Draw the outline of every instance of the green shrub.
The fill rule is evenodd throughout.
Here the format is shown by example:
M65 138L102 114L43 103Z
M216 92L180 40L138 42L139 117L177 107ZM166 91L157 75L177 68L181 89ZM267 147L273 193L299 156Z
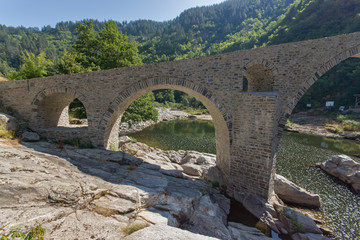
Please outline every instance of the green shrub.
M330 123L326 123L325 125L325 129L329 131L330 132L335 133L339 133L343 132L343 130L339 125Z
M7 130L5 126L4 125L0 125L0 138L10 139L14 138L15 134L15 132L11 130Z
M22 232L19 228L10 230L8 234L2 233L0 235L0 240L11 240L15 239L32 240L43 240L46 233L46 230L40 225L42 224L39 224L33 228L27 233Z
M212 184L213 189L214 188L218 188L220 185L218 181L213 181Z
M353 120L344 120L342 123L344 124L344 129L346 130L345 128L353 129L349 131L355 131L360 130L360 122Z
M342 122L347 119L349 118L345 115L339 114L336 118L337 121Z

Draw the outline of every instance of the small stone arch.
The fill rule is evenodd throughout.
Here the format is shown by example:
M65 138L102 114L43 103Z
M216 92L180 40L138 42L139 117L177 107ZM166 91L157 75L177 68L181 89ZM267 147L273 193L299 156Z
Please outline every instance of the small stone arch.
M193 96L203 103L214 119L216 142L217 164L224 173L228 173L230 164L230 149L232 142L232 116L211 91L202 86L197 85L189 81L182 79L163 77L153 78L137 82L130 87L122 91L110 104L103 116L99 126L99 132L103 132L104 136L104 147L108 148L111 143L117 145L118 131L121 119L121 115L134 100L149 91L160 89L173 89L182 91Z
M266 60L262 59L263 60L255 60L245 65L244 67L245 73L244 71L243 86L243 91L252 92L270 92L277 91L278 87L276 85L275 80L275 76L277 76L278 72L277 68Z
M69 123L68 106L77 97L84 105L87 110L87 102L85 96L77 91L71 88L65 87L50 87L52 88L47 88L41 91L36 95L31 103L31 108L33 115L33 121L32 125L39 128L48 127L55 127L59 126L68 127Z

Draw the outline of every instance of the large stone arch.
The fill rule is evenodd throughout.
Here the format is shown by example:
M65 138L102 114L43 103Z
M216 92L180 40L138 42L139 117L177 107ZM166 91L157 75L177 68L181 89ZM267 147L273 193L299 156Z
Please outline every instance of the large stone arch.
M31 125L36 128L56 127L59 126L65 127L69 127L69 122L68 107L71 102L77 97L84 105L86 110L88 109L88 105L84 94L80 93L80 92L68 87L52 87L44 89L35 95L34 99L31 103L31 109L33 116Z
M325 60L320 66L316 72L312 73L310 77L300 86L298 92L293 95L291 99L291 101L288 105L282 117L286 120L291 114L293 110L302 97L313 84L321 77L331 69L337 65L341 62L349 58L354 57L360 57L360 44L359 44L355 46L341 52L341 53L337 54L329 59L330 60Z
M187 80L166 77L153 78L137 82L123 91L113 100L103 116L99 126L99 130L104 133L104 145L107 149L112 144L117 145L118 133L122 114L134 100L149 91L160 89L173 89L182 91L193 96L203 103L213 117L215 128L216 144L217 164L222 171L228 176L230 161L230 149L232 142L232 117L231 115L224 106L216 97L213 93L204 87L195 84Z

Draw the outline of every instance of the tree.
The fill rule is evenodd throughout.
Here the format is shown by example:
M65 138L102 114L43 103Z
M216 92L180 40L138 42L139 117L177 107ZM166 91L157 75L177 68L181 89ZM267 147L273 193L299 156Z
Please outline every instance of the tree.
M56 67L57 72L61 74L71 74L76 73L89 72L93 70L98 70L99 68L94 65L86 67L82 64L85 60L84 61L85 57L83 55L79 54L74 54L65 50L59 62Z
M127 36L120 33L118 29L113 21L106 21L104 24L104 28L99 32L98 32L96 37L97 45L97 50L98 65L103 69L108 69L120 67L139 65L142 63L140 58L138 54L138 50L135 42L129 42Z
M89 22L79 24L77 28L77 34L78 38L73 47L75 53L85 57L82 60L82 65L86 68L97 66L101 69L109 69L113 68L138 65L142 63L138 53L138 50L135 42L129 42L126 35L121 34L113 21L105 21L103 29L99 31L95 31L93 21L87 21Z
M44 52L40 52L38 55L32 54L34 53L25 52L22 57L22 64L20 67L19 71L15 72L12 72L6 76L9 79L16 80L23 79L27 79L39 77L43 77L48 76L49 72L49 69L53 64L51 60L47 60Z
M148 92L137 99L132 103L130 105L126 111L124 113L122 118L122 122L138 123L142 121L151 120L155 121L155 123L158 119L158 112L154 106L153 104L154 98L155 100L154 95L152 92Z

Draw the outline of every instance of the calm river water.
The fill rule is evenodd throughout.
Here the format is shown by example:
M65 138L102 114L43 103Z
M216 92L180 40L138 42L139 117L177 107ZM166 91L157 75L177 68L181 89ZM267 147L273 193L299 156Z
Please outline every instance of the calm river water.
M277 160L277 173L282 175L308 190L320 195L322 200L322 206L320 211L314 212L315 215L320 216L327 226L331 228L336 234L339 239L360 239L360 194L356 194L346 185L329 176L321 170L312 166L316 163L325 161L333 155L340 154L360 154L360 144L353 141L334 139L330 139L311 135L291 133L285 132L281 140ZM209 121L187 120L173 120L175 121L162 122L147 128L140 132L130 135L136 138L139 142L143 142L151 146L163 149L184 150L195 150L201 152L215 153L215 136L213 123Z

